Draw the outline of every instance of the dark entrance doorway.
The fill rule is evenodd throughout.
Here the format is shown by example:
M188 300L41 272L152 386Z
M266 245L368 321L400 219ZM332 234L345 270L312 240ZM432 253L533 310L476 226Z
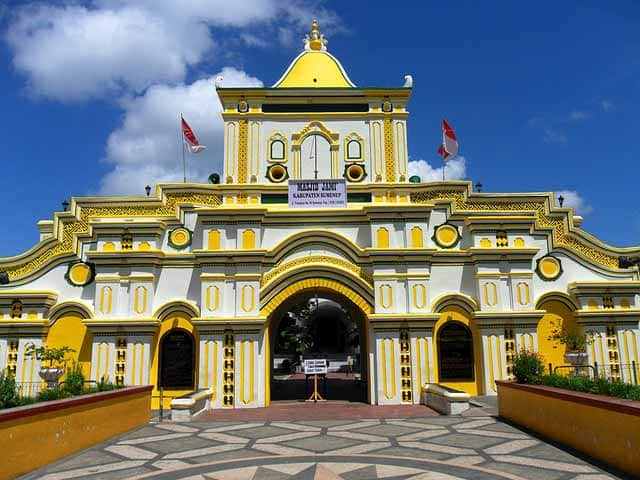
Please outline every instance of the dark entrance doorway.
M284 308L274 312L270 326L272 351L271 366L271 401L306 400L313 390L313 377L304 375L303 366L304 359L318 358L327 360L329 373L319 378L319 391L328 400L340 400L354 402L366 402L367 398L366 369L364 349L360 347L364 342L364 320L360 311L338 296L320 293L301 295L291 299Z
M193 338L190 333L185 330L179 329L173 329L166 333L162 338L160 344L160 355L159 386L170 389L194 389L194 359L195 355L194 342Z
M440 381L472 381L474 377L473 345L471 332L466 326L458 322L452 321L447 323L439 330L437 339L439 378Z

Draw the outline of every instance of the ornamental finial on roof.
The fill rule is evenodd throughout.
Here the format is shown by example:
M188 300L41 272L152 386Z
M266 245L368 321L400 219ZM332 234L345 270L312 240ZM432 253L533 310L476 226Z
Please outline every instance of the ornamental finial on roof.
M305 36L304 43L304 47L306 51L326 51L326 46L328 42L325 38L324 35L319 32L318 24L317 20L314 19L311 26L311 32Z

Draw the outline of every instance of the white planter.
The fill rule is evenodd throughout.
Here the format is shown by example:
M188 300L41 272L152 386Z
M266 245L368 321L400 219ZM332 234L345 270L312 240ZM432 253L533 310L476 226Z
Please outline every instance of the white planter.
M585 352L567 352L564 356L565 361L569 364L574 366L579 365L586 365L588 360L588 354Z
M62 375L63 375L64 369L59 367L42 367L39 372L40 377L47 383L47 389L57 389L59 380Z

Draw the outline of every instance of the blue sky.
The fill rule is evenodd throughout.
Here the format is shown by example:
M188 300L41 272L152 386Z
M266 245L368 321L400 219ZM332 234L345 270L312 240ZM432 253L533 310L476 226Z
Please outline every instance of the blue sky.
M640 3L633 1L541 1L529 3L496 1L410 2L391 8L389 2L266 0L221 1L107 0L30 3L0 0L0 136L4 205L0 212L3 231L0 255L14 255L31 247L37 240L36 220L51 218L63 199L81 195L144 191L145 184L181 177L177 116L182 110L208 150L191 161L189 178L205 180L209 172L221 171L221 122L212 79L221 73L228 85L272 85L302 47L301 39L314 16L329 40L329 51L340 59L354 83L365 86L402 86L405 73L414 76L414 92L410 103L409 152L423 176L437 176L441 118L446 117L457 131L464 160L452 166L451 174L483 183L485 191L561 191L585 218L584 228L604 241L619 246L640 245L640 205L637 194L640 177L639 109L640 101Z

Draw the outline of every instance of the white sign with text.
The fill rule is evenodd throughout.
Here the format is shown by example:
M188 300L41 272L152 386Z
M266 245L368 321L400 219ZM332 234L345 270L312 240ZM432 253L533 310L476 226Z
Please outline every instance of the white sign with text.
M289 180L288 187L288 202L289 208L346 208L347 204L347 191L345 179L319 179L317 180Z
M327 374L328 368L327 359L304 359L304 371L305 375L322 374Z

